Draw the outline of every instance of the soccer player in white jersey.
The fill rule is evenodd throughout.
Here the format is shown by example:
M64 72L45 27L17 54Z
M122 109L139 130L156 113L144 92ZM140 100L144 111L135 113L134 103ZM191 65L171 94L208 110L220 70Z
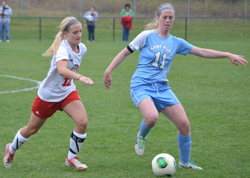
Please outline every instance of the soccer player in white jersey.
M45 56L49 56L53 55L49 71L46 78L42 82L38 91L38 95L35 99L33 105L29 123L18 131L12 143L7 144L3 163L6 168L12 167L12 162L16 152L24 143L28 141L29 137L37 132L45 122L47 118L51 117L57 110L61 110L71 117L75 123L75 127L72 132L70 139L70 148L65 162L66 166L74 166L78 170L82 170L87 169L87 166L79 161L76 155L82 146L86 136L86 131L88 122L87 118L87 114L76 89L74 82L74 79L93 86L93 81L89 78L77 73L77 70L81 64L82 58L86 53L87 49L85 45L81 43L82 29L81 23L75 17L68 17L63 19L60 25L60 30L51 46L43 55Z
M135 147L136 153L140 156L144 155L146 137L149 132L157 122L159 112L161 112L174 123L178 130L178 144L180 156L179 168L188 168L202 170L202 168L198 166L190 160L191 148L191 139L190 124L186 114L180 102L171 89L166 78L175 54L180 54L184 55L191 54L205 58L228 58L235 65L241 64L244 66L247 61L244 57L227 52L223 52L201 48L194 46L182 39L171 35L170 30L174 22L175 17L175 13L173 5L166 3L158 7L155 15L156 17L155 21L147 25L145 31L141 32L134 40L115 57L104 73L104 83L107 88L111 88L111 73L125 58L136 50L140 50L139 61L137 68L132 77L130 91L132 99L144 118L141 123L139 133L138 131Z

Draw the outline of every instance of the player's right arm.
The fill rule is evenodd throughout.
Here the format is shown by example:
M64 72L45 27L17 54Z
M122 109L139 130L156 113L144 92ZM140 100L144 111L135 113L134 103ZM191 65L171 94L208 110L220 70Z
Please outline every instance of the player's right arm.
M106 70L104 74L104 83L106 87L107 88L111 88L111 83L112 79L110 74L126 57L135 51L140 50L145 45L146 39L148 35L148 34L154 32L151 30L147 31L144 31L142 32L126 47L115 57L109 66Z
M67 68L68 62L65 58L64 60L61 60L56 62L58 74L66 78L74 79L75 80L77 79L87 84L93 85L95 83L88 77L82 76L82 75L72 71Z
M103 79L104 79L104 83L106 87L107 88L111 88L111 82L112 80L111 76L111 72L131 53L127 48L127 47L125 48L116 56L108 67L105 71Z

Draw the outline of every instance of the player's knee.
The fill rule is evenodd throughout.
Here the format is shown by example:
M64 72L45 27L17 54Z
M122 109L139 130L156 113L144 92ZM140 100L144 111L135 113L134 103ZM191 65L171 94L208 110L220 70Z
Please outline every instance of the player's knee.
M150 113L150 115L149 113L147 117L144 118L148 121L146 122L149 123L151 125L155 125L158 119L158 113Z
M78 119L78 121L76 123L77 126L82 128L86 128L88 124L88 122L87 118L80 118L82 119Z
M190 131L190 122L187 120L183 122L180 124L179 130L181 134L182 133L184 135L189 135Z

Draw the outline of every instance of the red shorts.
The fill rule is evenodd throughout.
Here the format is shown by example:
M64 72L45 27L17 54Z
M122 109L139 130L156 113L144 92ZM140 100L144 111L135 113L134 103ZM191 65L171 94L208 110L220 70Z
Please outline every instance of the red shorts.
M48 102L41 100L39 96L36 97L33 104L32 109L33 114L34 114L38 117L42 119L46 119L50 117L58 110L63 110L61 109L69 103L76 100L81 100L78 94L78 91L74 91L70 93L65 99L60 102Z

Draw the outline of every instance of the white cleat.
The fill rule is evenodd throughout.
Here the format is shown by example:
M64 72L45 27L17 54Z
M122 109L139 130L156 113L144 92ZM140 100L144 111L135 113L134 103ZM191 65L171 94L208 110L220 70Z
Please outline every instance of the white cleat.
M81 170L82 171L87 169L88 168L87 165L84 164L79 161L77 157L73 157L72 159L68 159L68 156L65 161L66 166L73 167L74 167L78 170Z
M145 149L145 141L147 141L145 137L144 139L141 135L139 138L139 133L138 131L137 137L135 138L137 138L135 146L135 152L138 154L136 155L143 156Z
M10 153L9 148L11 145L11 143L10 143L6 145L6 150L5 155L3 161L3 165L4 163L5 168L11 168L12 166L13 159L15 154Z
M204 170L202 168L196 165L197 164L191 161L187 162L189 163L183 164L179 163L179 168L193 169L202 170Z

